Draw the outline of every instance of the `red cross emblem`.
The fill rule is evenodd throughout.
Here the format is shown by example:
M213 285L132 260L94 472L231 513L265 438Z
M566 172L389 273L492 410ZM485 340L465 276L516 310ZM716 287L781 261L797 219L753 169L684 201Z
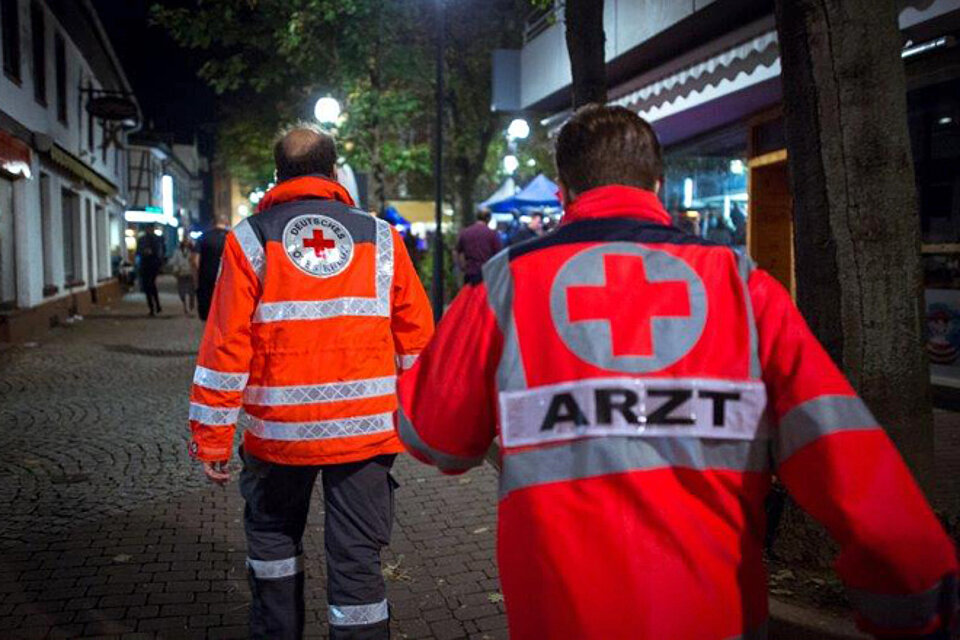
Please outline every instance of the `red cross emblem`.
M334 248L337 245L335 241L326 239L322 231L318 229L313 229L313 238L304 238L303 243L304 249L313 248L316 257L320 257L326 253L326 250Z
M594 286L572 286L567 289L567 310L570 323L601 320L609 323L614 356L654 356L653 319L662 317L686 318L691 316L689 284L682 280L652 282L647 279L643 257L636 255L608 254L603 256L605 284Z

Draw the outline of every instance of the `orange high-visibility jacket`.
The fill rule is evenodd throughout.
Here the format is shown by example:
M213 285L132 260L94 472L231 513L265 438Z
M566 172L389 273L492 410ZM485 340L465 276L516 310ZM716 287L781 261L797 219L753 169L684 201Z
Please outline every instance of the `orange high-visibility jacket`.
M285 181L267 193L258 213L240 223L227 237L219 277L197 363L190 403L191 455L205 461L229 460L236 423L244 427L244 449L255 457L280 464L313 465L345 463L403 450L394 430L397 371L411 366L434 332L430 304L398 233L386 222L353 207L349 194L338 184L325 178L309 176Z

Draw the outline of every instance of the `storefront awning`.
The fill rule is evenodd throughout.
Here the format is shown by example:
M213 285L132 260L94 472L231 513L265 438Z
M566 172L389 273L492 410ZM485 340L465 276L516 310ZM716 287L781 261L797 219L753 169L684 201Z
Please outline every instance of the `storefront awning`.
M57 145L53 145L50 151L50 157L53 162L87 184L95 190L108 197L115 195L118 191L116 186L91 169L81 161L71 154Z
M699 62L692 64L669 75L655 79L640 88L617 99L613 103L635 110L651 123L780 76L780 61L777 34L775 30L770 30Z

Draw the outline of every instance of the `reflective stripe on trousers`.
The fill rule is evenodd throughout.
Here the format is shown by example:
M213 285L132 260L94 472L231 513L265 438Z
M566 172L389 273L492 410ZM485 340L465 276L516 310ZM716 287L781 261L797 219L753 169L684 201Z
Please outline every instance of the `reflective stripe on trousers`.
M355 605L339 605L329 604L328 609L328 621L330 625L344 627L351 626L366 625L388 620L389 616L388 600L384 599L374 603Z
M261 579L277 579L290 577L303 572L303 557L301 553L293 557L276 560L260 560L247 557L246 565L253 573L256 578Z

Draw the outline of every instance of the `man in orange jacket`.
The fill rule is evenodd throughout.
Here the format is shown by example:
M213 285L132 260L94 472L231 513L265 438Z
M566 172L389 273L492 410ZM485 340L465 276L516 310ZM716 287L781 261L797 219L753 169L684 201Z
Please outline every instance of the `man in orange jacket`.
M591 106L578 111L558 134L555 157L564 189L565 213L559 230L503 251L484 265L482 283L467 287L451 306L430 346L401 382L400 436L415 456L454 474L481 463L494 437L502 447L497 556L512 640L720 640L765 638L768 615L764 560L764 500L775 472L799 504L828 528L841 546L837 566L864 629L882 638L945 638L956 617L957 562L954 548L890 440L808 328L784 288L742 254L677 230L655 194L662 177L661 150L651 126L628 109Z
M388 472L402 447L394 432L396 373L410 367L434 331L430 305L400 237L389 224L355 208L347 191L333 179L338 154L332 137L305 126L287 133L274 147L278 183L261 201L257 214L241 222L227 237L219 278L198 359L190 402L191 455L201 461L209 480L222 484L230 479L229 461L236 423L245 427L239 488L246 502L244 518L248 547L247 564L253 600L250 612L251 637L275 639L301 638L304 624L304 580L301 542L314 483L320 473L324 493L328 610L331 638L358 640L388 638L389 612L380 564L380 550L390 539L395 482Z

